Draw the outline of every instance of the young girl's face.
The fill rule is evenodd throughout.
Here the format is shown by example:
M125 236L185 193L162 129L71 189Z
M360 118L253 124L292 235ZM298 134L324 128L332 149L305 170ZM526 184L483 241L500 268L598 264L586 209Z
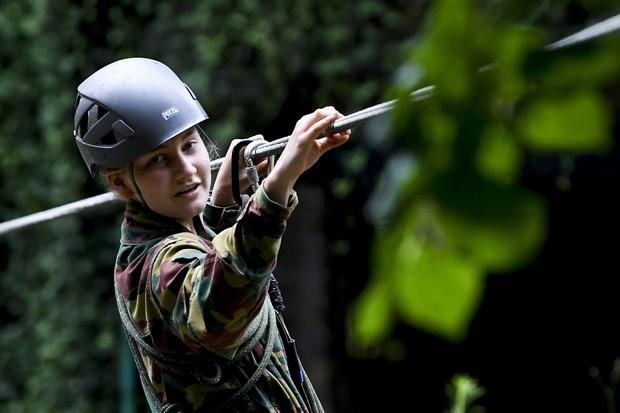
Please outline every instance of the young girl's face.
M135 181L148 207L159 214L174 218L188 228L193 229L192 218L201 213L205 207L207 202L211 180L210 163L208 152L196 128L194 127L174 137L150 152L140 157L134 162L133 169Z

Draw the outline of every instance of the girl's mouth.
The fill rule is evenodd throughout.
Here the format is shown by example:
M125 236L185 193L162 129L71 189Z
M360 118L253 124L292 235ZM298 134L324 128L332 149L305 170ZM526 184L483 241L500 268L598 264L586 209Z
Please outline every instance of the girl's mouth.
M175 196L184 196L191 195L196 192L199 186L199 184L193 184L185 189L176 193Z

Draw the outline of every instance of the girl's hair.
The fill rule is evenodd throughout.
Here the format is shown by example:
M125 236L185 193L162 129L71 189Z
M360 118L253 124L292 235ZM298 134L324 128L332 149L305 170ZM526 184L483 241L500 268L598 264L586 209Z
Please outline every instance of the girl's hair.
M219 151L217 145L213 142L199 125L195 125L195 129L196 128L208 151L209 159L212 160L219 158Z

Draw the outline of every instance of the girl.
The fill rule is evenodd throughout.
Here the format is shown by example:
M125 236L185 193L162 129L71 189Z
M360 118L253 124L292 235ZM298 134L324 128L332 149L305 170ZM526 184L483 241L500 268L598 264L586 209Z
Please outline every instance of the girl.
M91 174L101 173L106 183L126 204L115 270L115 287L120 312L149 403L154 411L179 412L251 411L256 412L322 412L322 407L299 361L291 338L268 293L279 247L287 220L298 202L293 187L298 178L326 152L346 142L350 131L317 139L323 131L341 116L333 107L322 108L301 118L274 168L242 209L228 206L234 202L230 188L231 150L226 156L211 192L210 160L203 133L198 125L208 117L193 93L166 65L150 59L132 58L115 62L99 70L79 85L74 122L76 143ZM239 183L242 190L249 186L246 178ZM211 228L224 228L217 235Z

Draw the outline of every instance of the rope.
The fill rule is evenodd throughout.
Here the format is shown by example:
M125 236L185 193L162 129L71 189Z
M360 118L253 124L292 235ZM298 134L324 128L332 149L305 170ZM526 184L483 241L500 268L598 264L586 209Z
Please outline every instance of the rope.
M136 339L141 339L140 334L134 326L123 299L116 280L114 282L115 296L121 320L123 324L123 330L126 336L131 353L134 360L145 395L152 413L160 413L162 410L162 406L158 398L155 390L152 384L138 348L138 343Z
M64 205L16 219L0 223L0 236L19 229L78 213L111 203L116 200L116 196L111 192ZM620 15L616 15L548 45L544 49L550 51L562 49L620 31ZM344 117L335 122L325 133L329 134L352 128L368 120L391 111L396 104L396 99L367 108ZM252 158L266 157L280 153L285 147L289 137L284 137L255 147L248 156ZM424 100L433 95L434 86L428 86L410 93L413 101ZM211 172L217 172L224 161L222 157L211 162Z
M163 369L182 376L189 376L193 378L199 383L208 383L216 386L222 378L222 371L217 361L199 355L187 354L166 354L146 342L141 334L135 326L116 280L114 282L115 296L119 313L133 358L137 368L146 399L153 413L158 413L167 411L161 403L149 376L141 354L139 348L150 357ZM268 296L265 301L260 320L255 325L249 336L249 340L240 347L233 361L237 361L251 351L267 331L267 338L261 359L253 373L235 393L223 402L222 406L227 406L244 395L253 387L263 374L272 355L278 329L276 319L276 313ZM209 368L215 367L214 375L206 374L205 369L206 363L210 363ZM176 404L170 407L177 408Z

